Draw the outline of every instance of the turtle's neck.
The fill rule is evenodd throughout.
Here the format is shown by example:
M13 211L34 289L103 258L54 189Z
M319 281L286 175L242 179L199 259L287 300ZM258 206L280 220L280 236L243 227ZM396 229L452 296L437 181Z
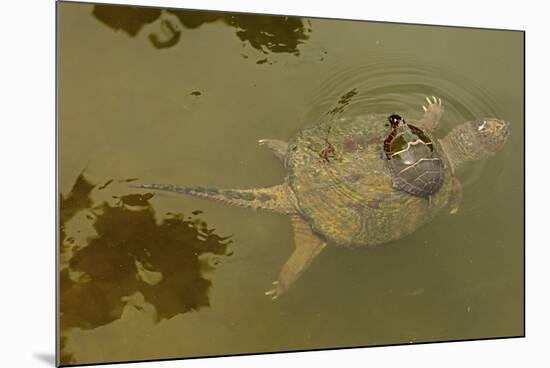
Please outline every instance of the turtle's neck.
M477 159L476 158L476 153L479 147L475 147L476 139L472 135L465 125L460 125L449 132L447 136L439 140L451 166L452 171L455 172L463 163Z

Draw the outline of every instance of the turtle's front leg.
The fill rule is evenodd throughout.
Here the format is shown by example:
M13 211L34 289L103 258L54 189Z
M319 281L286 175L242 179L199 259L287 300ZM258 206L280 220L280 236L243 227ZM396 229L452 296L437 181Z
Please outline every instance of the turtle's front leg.
M434 96L432 98L426 97L427 105L423 105L422 107L424 111L424 115L421 121L422 126L430 130L436 130L438 126L442 116L444 112L444 107L443 107L441 99Z
M449 202L449 205L450 209L448 213L453 214L457 213L461 203L462 199L462 186L459 180L455 177L453 177L452 180L452 185Z

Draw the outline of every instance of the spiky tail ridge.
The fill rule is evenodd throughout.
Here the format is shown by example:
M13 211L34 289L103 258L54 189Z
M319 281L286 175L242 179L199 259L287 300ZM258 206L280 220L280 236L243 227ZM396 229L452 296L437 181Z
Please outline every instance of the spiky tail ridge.
M264 210L287 214L296 213L296 209L294 196L290 188L285 184L278 185L266 188L250 189L223 189L209 188L197 186L181 186L169 184L138 184L129 186L133 188L148 189L166 191L189 195L205 199L216 201L235 206Z

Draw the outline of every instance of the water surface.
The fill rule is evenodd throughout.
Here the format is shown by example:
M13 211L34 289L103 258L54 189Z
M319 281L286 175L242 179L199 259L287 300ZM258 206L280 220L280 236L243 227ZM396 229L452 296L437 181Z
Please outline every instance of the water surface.
M512 336L523 335L523 33L515 32L297 18L60 3L59 8L59 86L61 238L60 276L62 362L67 364L199 356ZM438 134L443 136L456 125L476 117L495 116L512 122L511 139L494 159L467 165L457 174L464 186L463 204L456 215L442 215L408 237L380 247L352 250L329 246L285 296L274 302L264 295L293 248L290 224L286 216L237 208L166 193L146 193L128 189L129 182L171 183L229 188L263 187L281 183L285 174L283 166L256 142L263 138L289 140L303 127L335 117L369 113L399 112L418 119L425 96L441 96L447 109Z

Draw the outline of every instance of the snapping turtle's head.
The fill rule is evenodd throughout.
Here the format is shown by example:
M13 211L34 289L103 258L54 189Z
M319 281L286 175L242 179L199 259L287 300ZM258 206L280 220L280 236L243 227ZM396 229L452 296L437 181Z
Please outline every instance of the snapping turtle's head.
M485 118L467 122L453 129L441 142L454 170L464 162L475 160L480 160L491 156L500 150L507 141L510 135L510 123L501 119L493 118Z
M478 147L477 159L481 159L492 155L499 151L508 140L510 133L510 123L500 119L492 118L486 118L477 120L466 123L473 132L472 136L473 144Z

